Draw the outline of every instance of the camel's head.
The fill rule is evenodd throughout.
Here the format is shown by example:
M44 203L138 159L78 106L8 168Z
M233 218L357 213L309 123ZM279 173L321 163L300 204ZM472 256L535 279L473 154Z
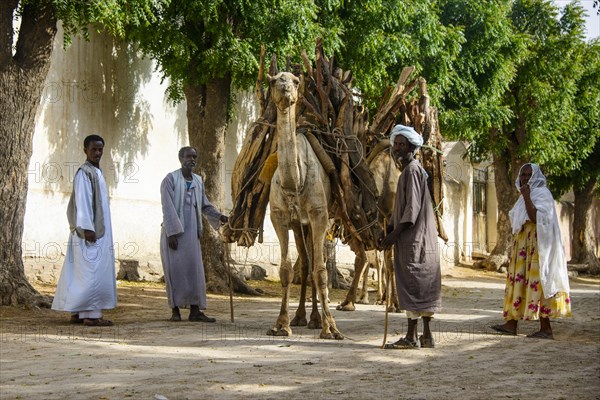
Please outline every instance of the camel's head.
M288 72L282 72L273 77L267 74L270 84L273 98L278 108L284 110L294 105L298 99L298 89L300 82L299 78Z

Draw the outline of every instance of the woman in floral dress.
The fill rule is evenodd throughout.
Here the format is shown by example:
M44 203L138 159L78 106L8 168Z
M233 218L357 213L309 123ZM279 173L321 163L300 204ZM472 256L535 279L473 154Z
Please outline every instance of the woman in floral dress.
M546 179L538 165L530 163L522 165L515 183L521 194L509 214L512 227L513 239L510 264L508 268L503 311L504 324L491 326L493 329L503 334L517 335L518 320L540 320L540 330L526 336L531 338L554 339L549 318L571 317L571 307L566 260L560 234L557 216L552 195L546 186Z

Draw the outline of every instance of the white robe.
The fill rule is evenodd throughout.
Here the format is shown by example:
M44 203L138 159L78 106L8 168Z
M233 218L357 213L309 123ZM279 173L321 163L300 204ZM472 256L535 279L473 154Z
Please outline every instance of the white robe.
M546 185L546 178L537 164L530 163L522 166L516 179L515 183L517 190L521 190L520 177L522 168L526 165L530 165L532 169L532 175L528 183L531 189L530 196L536 210L536 226L540 273L540 280L545 298L550 298L560 292L569 293L570 289L566 258L562 242L559 224L553 197ZM521 194L509 214L513 234L517 233L529 218L523 196Z
M100 169L96 169L101 195L105 229L105 234L94 243L90 243L79 237L72 231L69 236L64 264L61 273L51 309L74 312L113 309L116 305L116 285L113 241L108 192L103 175ZM77 208L77 226L87 230L94 230L92 201L93 197L91 181L83 171L79 169L74 179L74 189Z

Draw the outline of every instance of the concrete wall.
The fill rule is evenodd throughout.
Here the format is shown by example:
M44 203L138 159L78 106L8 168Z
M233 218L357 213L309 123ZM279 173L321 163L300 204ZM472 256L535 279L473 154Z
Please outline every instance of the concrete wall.
M161 84L152 62L139 56L130 46L91 31L90 42L77 38L65 52L62 47L62 34L57 35L49 72L44 89L34 135L33 152L29 167L29 185L23 243L25 263L46 263L62 265L61 255L65 254L68 229L65 212L75 171L85 159L83 151L83 137L96 132L105 138L106 146L101 165L110 191L116 258L137 258L156 267L160 258L157 243L161 220L158 185L166 173L178 166L177 149L186 143L187 129L184 104L176 106L170 105L164 95L166 84Z
M442 246L442 263L448 266L472 260L474 254L482 255L494 247L496 238L497 214L497 203L493 178L493 170L488 162L483 162L476 165L471 164L466 156L467 150L466 144L462 142L444 142L445 169L444 186L445 193L444 222L449 238L448 242ZM488 171L486 204L487 208L487 227L485 243L478 243L474 242L473 221L474 217L473 206L473 186L474 168L484 169Z
M469 210L470 191L471 179L470 166L464 161L462 156L466 152L466 148L462 142L449 142L444 144L445 169L444 184L444 212L443 216L444 226L449 237L448 242L444 243L440 241L441 251L441 262L445 267L449 267L457 263L465 257L465 244L467 236L468 216L466 212Z

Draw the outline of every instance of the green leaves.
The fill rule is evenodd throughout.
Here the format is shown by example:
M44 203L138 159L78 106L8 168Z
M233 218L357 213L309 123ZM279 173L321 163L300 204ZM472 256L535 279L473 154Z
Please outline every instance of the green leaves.
M92 25L99 29L104 29L114 36L123 37L127 26L138 26L155 22L155 15L152 7L156 1L150 0L50 0L56 16L62 23L64 34L64 44L66 48L71 42L72 36L80 34L87 38L88 27ZM20 10L27 4L41 7L41 5L49 2L42 0L28 0L20 2Z
M515 119L504 130L517 129L524 138L518 142L520 156L543 165L547 173L551 175L578 168L583 154L589 153L589 145L573 138L573 130L582 122L579 112L580 105L577 100L580 82L586 67L582 62L586 46L582 29L584 25L582 10L573 4L567 6L559 18L558 9L549 2L544 1L523 0L515 2L511 16L516 31L528 35L527 52L517 65L517 75L511 84L508 101L514 111Z
M277 53L283 61L287 55L299 56L301 49L313 47L319 31L315 24L316 6L311 2L295 0L240 0L181 1L157 2L155 12L158 21L150 26L133 26L128 36L139 43L141 50L157 61L164 74L170 78L171 84L169 92L172 99L181 99L180 91L187 83L202 84L213 78L231 76L233 85L242 88L249 88L256 79L261 45L266 45L267 54Z

